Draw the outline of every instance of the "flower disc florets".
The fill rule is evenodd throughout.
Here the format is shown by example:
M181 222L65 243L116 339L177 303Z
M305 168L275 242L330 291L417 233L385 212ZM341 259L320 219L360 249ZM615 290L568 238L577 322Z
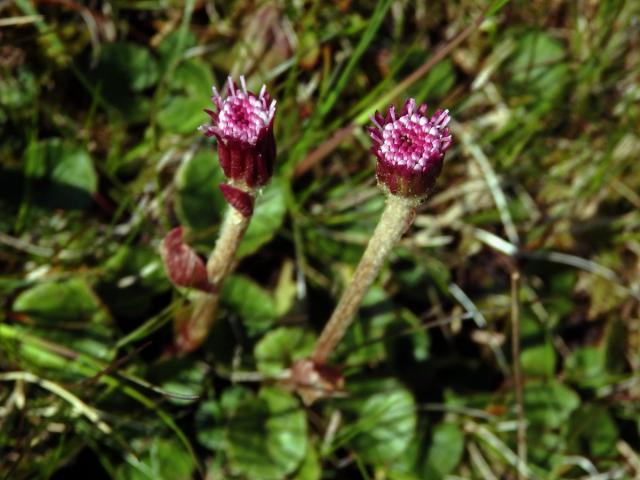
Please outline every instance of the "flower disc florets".
M214 86L212 100L218 111L204 110L211 118L211 125L203 125L198 129L208 137L215 136L218 141L218 153L221 166L228 179L251 188L265 185L272 176L276 153L275 140L273 134L273 124L276 108L276 100L271 100L264 85L258 95L247 91L245 78L240 76L240 89L229 76L226 97L222 97Z
M372 150L378 159L376 170L377 182L392 194L412 198L421 198L427 195L433 186L441 170L444 156L452 141L450 133L446 127L450 120L448 111L437 111L431 118L425 117L426 103L417 108L415 99L408 99L399 116L392 105L384 118L378 111L372 119L375 126L368 129L373 142Z

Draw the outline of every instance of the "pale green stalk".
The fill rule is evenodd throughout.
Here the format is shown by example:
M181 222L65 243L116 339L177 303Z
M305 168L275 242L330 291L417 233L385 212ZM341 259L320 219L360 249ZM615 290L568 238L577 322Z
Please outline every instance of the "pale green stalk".
M351 282L344 293L321 335L311 356L311 360L317 364L324 364L344 335L351 323L366 293L378 274L388 254L410 225L415 215L415 209L420 201L389 195L387 199L386 207L361 259Z

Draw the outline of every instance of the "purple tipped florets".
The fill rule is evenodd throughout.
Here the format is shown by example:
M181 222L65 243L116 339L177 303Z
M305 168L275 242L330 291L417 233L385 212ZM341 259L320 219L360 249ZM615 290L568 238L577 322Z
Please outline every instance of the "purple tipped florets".
M437 111L431 118L425 117L426 103L417 107L415 99L407 99L399 116L392 105L384 118L378 111L372 119L375 126L368 129L373 142L372 150L378 159L376 173L379 184L383 185L392 194L407 197L423 197L428 194L441 170L445 152L451 145L452 139L449 131L446 127L450 120L449 111Z
M219 160L225 175L234 182L251 188L265 185L269 180L273 172L276 151L273 133L273 124L276 108L276 100L271 100L264 85L258 95L247 90L245 78L240 76L240 89L229 76L227 87L226 98L222 97L214 86L212 100L218 111L204 110L211 118L211 125L203 125L198 129L208 137L215 136L218 141Z

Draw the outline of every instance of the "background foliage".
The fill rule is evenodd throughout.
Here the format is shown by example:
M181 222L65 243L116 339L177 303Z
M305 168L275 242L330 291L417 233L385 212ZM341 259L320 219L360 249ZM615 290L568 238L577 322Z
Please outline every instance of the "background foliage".
M639 388L640 192L640 3L632 0L411 2L407 0L135 1L14 0L0 2L0 478L62 478L90 470L94 479L362 479L637 478L640 474ZM373 161L363 128L370 113L409 96L452 110L454 142L436 192L420 210L413 227L378 280L334 360L346 373L345 393L308 408L276 382L283 368L308 352L354 268L384 204L373 178ZM222 177L211 143L194 130L205 121L211 85L222 85L228 75L246 74L253 89L265 82L277 100L278 177L264 190L241 252L243 260L223 291L224 310L204 348L181 359L172 354L173 322L182 316L190 294L170 286L156 248L171 226L185 225L191 242L204 255L212 248L224 203L217 186ZM515 359L511 351L512 273L519 272L521 354ZM514 394L514 365L521 363L526 442L517 442L518 409ZM518 447L527 449L526 463L517 460Z

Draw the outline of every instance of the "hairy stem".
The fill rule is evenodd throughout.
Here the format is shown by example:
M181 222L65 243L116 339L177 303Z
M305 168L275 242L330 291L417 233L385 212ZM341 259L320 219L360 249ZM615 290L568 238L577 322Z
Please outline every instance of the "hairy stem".
M187 353L195 350L203 343L211 329L216 316L220 297L219 292L208 293L202 292L198 292L197 296L193 302L191 313L184 325L179 320L176 324L176 336L175 345L180 353Z
M311 358L316 364L324 364L346 332L366 293L377 275L390 251L410 225L413 219L418 201L389 195L385 209L361 259L351 282L344 293L319 339Z
M192 313L186 324L178 327L176 345L179 350L184 353L192 351L198 348L206 338L212 327L217 314L220 296L220 290L225 279L235 266L236 252L249 225L252 216L245 216L233 207L229 205L224 219L217 242L207 262L207 273L210 283L218 289L210 293L199 293L194 302Z
M220 287L227 275L232 271L235 262L235 255L251 219L251 216L245 216L233 207L229 206L223 222L218 240L207 262L207 270L209 281L217 287Z

